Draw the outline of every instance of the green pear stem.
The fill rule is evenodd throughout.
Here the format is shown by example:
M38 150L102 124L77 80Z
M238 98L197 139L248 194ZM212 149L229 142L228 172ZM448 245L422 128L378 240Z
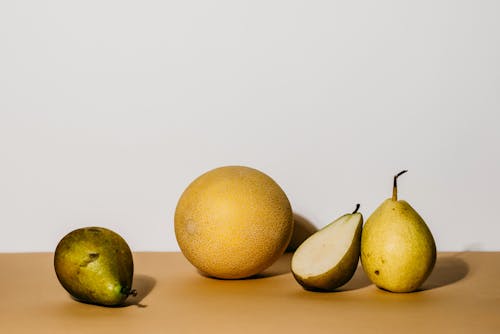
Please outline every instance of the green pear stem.
M393 188L392 199L393 201L397 201L397 178L401 175L407 172L409 170L403 170L394 176L393 183Z
M358 209L360 208L360 204L358 204L360 203L356 204L356 208L355 209L352 213L353 214L357 213Z

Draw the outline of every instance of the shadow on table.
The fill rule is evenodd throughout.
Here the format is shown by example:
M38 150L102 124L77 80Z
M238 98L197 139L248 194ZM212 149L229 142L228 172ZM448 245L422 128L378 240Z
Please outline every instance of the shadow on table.
M261 273L249 278L252 279L256 279L286 274L291 272L291 260L293 256L293 252L310 236L318 230L311 221L299 214L293 212L294 228L291 239L285 253L272 265Z
M437 288L452 284L466 277L469 271L469 267L467 263L456 255L451 255L437 258L435 266L432 273L419 290L420 291L428 290Z
M133 282L133 289L135 289L137 293L136 296L132 296L128 297L123 306L125 307L134 305L140 307L146 307L148 306L141 303L144 298L151 292L156 284L156 281L152 276L142 275L138 275L134 275Z
M437 288L452 284L466 277L469 271L469 266L464 260L458 257L460 255L452 255L448 256L438 257L433 271L429 277L417 291L423 291ZM335 290L332 292L339 292L360 289L368 286L372 284L364 272L361 265L359 265L353 277L349 282ZM324 292L320 290L316 292Z
M291 271L291 260L294 253L285 253L274 263L268 268L262 272L249 278L250 279L256 279L270 277L290 273Z
M294 228L291 240L286 250L288 252L294 252L300 245L304 241L310 236L318 230L313 223L303 216L294 212L293 216L294 220Z
M347 291L359 289L366 287L372 284L371 282L366 275L360 263L358 266L356 271L350 281L345 284L334 291L342 292L343 291Z
M266 278L281 275L286 274L291 272L291 259L294 253L285 253L276 261L269 267L260 273L252 276L243 278L231 279L221 278L209 275L197 269L198 274L204 277L213 279L218 280L249 280Z

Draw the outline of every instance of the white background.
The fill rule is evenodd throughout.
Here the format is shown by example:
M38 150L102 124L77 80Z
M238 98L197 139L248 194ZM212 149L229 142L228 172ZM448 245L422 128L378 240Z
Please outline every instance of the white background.
M408 200L427 222L434 235L439 250L500 250L499 234L500 140L500 1L308 1L302 0L280 1L56 1L0 1L0 252L52 251L61 237L77 227L96 225L112 228L126 239L133 250L178 250L173 231L173 215L179 195L194 178L209 169L233 163L256 167L274 178L286 192L295 211L320 228L359 203L365 218L391 193L392 176L403 168L410 171L400 179L400 197Z

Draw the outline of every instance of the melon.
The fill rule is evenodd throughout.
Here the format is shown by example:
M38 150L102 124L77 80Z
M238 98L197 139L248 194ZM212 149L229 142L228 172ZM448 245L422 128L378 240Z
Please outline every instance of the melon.
M176 239L182 252L189 262L205 275L225 279L237 279L249 277L258 274L275 262L284 252L291 238L293 229L293 215L290 203L285 193L273 179L261 171L243 166L225 166L208 171L194 180L183 192L176 207L174 221Z

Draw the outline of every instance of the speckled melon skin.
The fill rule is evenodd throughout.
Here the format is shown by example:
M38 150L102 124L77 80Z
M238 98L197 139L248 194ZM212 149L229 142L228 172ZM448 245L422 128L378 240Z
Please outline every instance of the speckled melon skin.
M252 168L241 166L227 166L214 169L202 175L192 182L180 197L176 208L174 220L176 238L183 254L193 265L206 275L224 279L238 279L252 276L261 272L277 260L284 252L291 238L293 227L293 215L290 203L286 195L276 182L264 173Z

